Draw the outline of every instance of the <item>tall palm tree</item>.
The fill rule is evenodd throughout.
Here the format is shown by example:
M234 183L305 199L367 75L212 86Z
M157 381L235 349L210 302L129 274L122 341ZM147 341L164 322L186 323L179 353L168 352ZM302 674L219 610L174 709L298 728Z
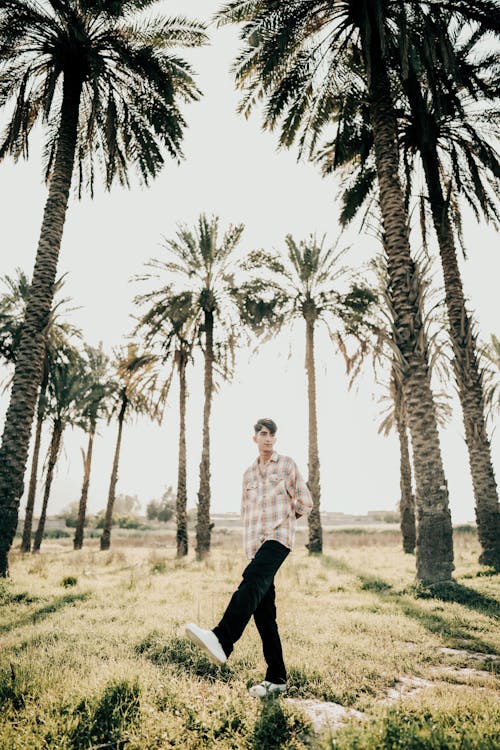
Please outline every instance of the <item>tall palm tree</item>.
M38 396L35 437L21 545L21 552L29 552L31 548L33 512L37 485L38 467L42 430L46 414L48 384L50 375L61 352L68 348L72 339L80 336L80 331L63 319L72 310L68 306L69 298L57 298L64 282L64 276L55 283L54 302L45 330L45 348L41 382ZM29 279L21 269L16 269L16 276L5 276L3 280L6 290L0 297L0 355L9 365L15 365L30 288ZM11 378L8 378L8 387L11 383Z
M193 231L184 225L179 225L175 238L166 240L167 260L153 260L148 264L155 270L171 279L174 274L177 278L173 287L176 293L187 292L193 294L193 305L201 314L200 333L200 343L204 358L204 393L203 430L196 533L196 554L199 559L205 558L210 549L211 534L210 511L210 420L215 369L224 379L230 376L234 349L240 327L237 306L234 296L234 281L232 273L234 262L234 252L243 231L243 225L230 225L223 235L219 238L219 219L215 217L209 218L202 213Z
M185 425L187 395L186 372L187 365L193 359L193 350L200 333L199 328L201 320L200 308L194 304L194 295L190 292L173 293L171 287L167 285L145 294L137 296L135 302L141 306L149 305L147 311L141 315L134 335L140 334L145 347L150 354L146 355L150 364L154 364L155 370L153 377L149 371L147 377L152 392L156 395L155 400L160 408L165 404L174 372L178 373L179 387L179 425L178 470L176 500L176 533L177 557L188 555L186 423ZM146 274L145 279L152 278Z
M97 349L86 344L85 348L84 371L82 375L86 383L85 393L79 408L83 426L88 433L88 444L85 452L82 448L83 455L84 473L74 538L74 550L82 549L87 506L88 493L90 482L93 448L98 421L105 416L113 385L108 372L109 359L103 350L101 344Z
M47 411L52 420L52 433L48 455L44 492L41 512L33 544L33 552L39 552L44 533L48 504L55 468L61 449L64 430L69 425L78 424L80 417L78 410L78 405L85 396L88 385L84 376L84 367L81 356L76 349L67 348L54 365L49 378Z
M396 345L391 307L391 292L388 280L385 256L381 256L369 264L375 275L378 304L372 307L371 315L366 327L370 335L365 338L352 364L351 385L360 373L360 367L367 354L371 355L376 381L386 389L381 401L385 403L379 431L387 436L393 429L397 431L400 450L400 521L404 552L414 552L416 541L416 531L415 504L412 486L412 463L410 457L407 414L404 397L404 371L401 365L401 355ZM432 282L433 275L432 263L423 251L416 259L418 286L418 302L423 325L422 334L430 365L431 378L444 386L444 390L434 391L437 421L442 428L452 415L447 391L449 356L446 337L444 332L441 290L434 288Z
M155 410L149 399L144 395L139 372L146 366L137 355L136 345L129 345L126 352L119 352L115 362L115 377L110 386L110 392L112 403L110 410L110 418L116 414L118 423L118 429L106 506L103 529L100 540L100 550L108 550L111 542L111 530L113 518L113 512L116 495L116 489L122 440L123 426L127 419L134 415L146 414L152 416Z
M407 75L403 80L412 118L415 141L424 172L432 218L438 241L443 271L449 327L454 356L453 365L462 411L474 493L478 533L482 548L479 563L493 566L500 570L500 507L491 454L491 447L486 427L483 381L478 354L475 326L467 307L458 261L449 201L447 197L446 172L451 172L451 179L459 180L458 187L462 186L464 173L469 172L476 201L487 218L496 218L498 214L484 186L481 173L489 170L498 190L500 186L500 160L495 152L477 131L456 88L461 86L461 79L465 81L469 92L480 96L486 87L470 64L465 66L465 75L455 75L455 90L451 90L446 77L437 77L430 71L427 78L427 93L422 86L426 66L430 70L431 60L422 59L430 45L421 43L411 55ZM440 13L435 19L428 19L423 32L431 38L447 38ZM451 152L450 170L443 171L442 143L445 152ZM490 98L498 94L498 80L492 80ZM459 55L455 54L455 60L462 63ZM453 128L454 121L458 120L459 127ZM421 50L421 59L414 53ZM470 188L461 191L470 194ZM449 58L444 54L443 62ZM449 72L454 73L458 65Z
M466 36L449 29L450 22L437 15L417 15L422 31L411 51L405 73L398 68L399 58L392 62L392 68L404 96L399 108L399 135L407 179L407 201L415 181L414 174L422 166L426 196L421 208L421 222L425 239L426 204L428 203L437 237L444 279L449 328L453 351L453 368L461 403L475 497L478 532L482 547L480 562L495 566L500 564L500 511L489 438L486 430L484 376L477 350L475 327L472 316L467 309L457 258L457 244L461 242L461 218L457 207L462 196L472 208L478 219L482 213L486 220L495 222L500 218L491 194L492 189L500 187L500 160L482 130L487 132L498 113L487 101L497 95L495 64L490 55L477 56L476 46L483 38L482 29ZM344 190L342 218L346 222L352 219L358 207L374 187L373 136L369 123L363 120L367 97L361 86L345 89L336 141L321 148L316 157L327 173L340 166L351 172L349 186ZM481 99L483 111L479 113L468 105L471 99ZM436 75L436 67L447 69L448 75Z
M368 111L373 133L375 164L393 298L397 344L403 355L407 384L406 401L415 462L418 517L417 577L426 583L450 580L453 567L453 542L447 483L445 477L425 351L420 344L421 320L415 302L415 267L411 257L408 232L409 221L400 180L396 114L388 60L390 47L400 49L402 59L412 42L402 0L348 0L331 3L302 0L292 3L277 3L273 0L237 1L226 4L217 16L220 23L242 23L243 49L235 63L236 81L245 93L241 108L247 114L257 102L266 101L264 126L271 128L281 121L281 145L291 146L302 127L302 134L321 131L329 120L328 108L323 108L325 97L334 96L346 49L350 45L356 48L364 69L368 94ZM486 0L449 0L446 4L464 19L483 18L496 11L495 4ZM421 5L436 4L429 0Z
M38 389L41 381L44 342L43 331L51 309L57 265L73 172L77 172L79 193L87 185L92 193L96 167L102 165L107 189L115 179L127 185L129 166L134 165L145 183L157 175L164 162L164 151L177 160L182 157L181 144L185 123L178 104L199 98L189 65L170 50L174 46L196 46L207 40L201 24L178 18L140 19L138 12L155 4L150 0L114 0L111 4L94 0L0 0L0 106L13 103L13 110L0 146L0 155L27 156L29 137L33 125L41 120L46 128L46 174L48 189L29 300L19 348L12 391L0 451L0 576L8 575L8 553L15 531Z
M238 292L243 320L258 332L269 335L280 331L285 325L292 324L298 319L305 322L306 346L305 366L307 374L308 414L308 484L314 504L309 519L309 553L322 553L322 531L320 515L320 467L318 439L316 384L315 335L319 323L323 323L332 338L343 344L341 331L352 333L359 327L368 308L375 297L367 288L355 285L344 295L338 291L338 283L349 271L340 263L346 251L335 253L335 247L325 247L325 237L319 243L312 234L306 241L296 242L290 234L286 238L287 253L282 255L273 252L259 251L251 253L242 266L256 275L241 286Z

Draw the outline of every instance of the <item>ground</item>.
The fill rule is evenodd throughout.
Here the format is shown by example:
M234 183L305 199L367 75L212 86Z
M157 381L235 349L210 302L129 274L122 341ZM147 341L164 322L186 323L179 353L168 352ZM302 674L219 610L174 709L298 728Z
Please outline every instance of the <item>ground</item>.
M215 667L183 635L183 623L193 621L211 628L220 616L245 564L238 530L217 530L209 559L198 563L191 551L187 559L176 561L173 534L155 535L113 532L111 551L101 552L92 538L80 552L73 552L69 539L45 541L41 555L11 555L11 579L0 585L0 636L0 749L17 750L32 748L123 748L137 750L160 748L252 748L256 750L279 748L367 748L423 748L492 750L500 745L497 671L500 640L498 590L499 576L477 564L479 548L474 530L455 531L455 583L429 591L414 584L415 558L403 553L396 530L327 530L323 556L309 556L305 548L305 531L300 531L297 547L279 573L276 581L279 622L290 679L287 697L260 702L247 695L247 687L264 677L264 665L257 632L251 623L225 667Z

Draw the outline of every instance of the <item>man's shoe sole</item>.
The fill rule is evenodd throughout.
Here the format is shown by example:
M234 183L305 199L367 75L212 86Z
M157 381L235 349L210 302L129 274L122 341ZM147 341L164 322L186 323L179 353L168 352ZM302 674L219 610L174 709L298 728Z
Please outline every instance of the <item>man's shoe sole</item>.
M221 660L213 654L204 642L187 626L185 629L186 634L190 640L203 650L212 661L216 664L220 666L224 664L226 660Z

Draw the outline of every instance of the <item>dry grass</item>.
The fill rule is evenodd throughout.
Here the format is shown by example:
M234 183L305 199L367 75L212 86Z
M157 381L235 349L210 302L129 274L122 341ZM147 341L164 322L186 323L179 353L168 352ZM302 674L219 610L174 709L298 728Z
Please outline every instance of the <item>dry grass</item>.
M476 660L472 666L464 655L442 654L440 646L491 654L499 651L498 578L477 566L478 546L474 534L456 534L456 585L430 593L413 586L414 558L401 553L397 532L359 532L327 531L324 556L308 557L301 538L277 578L279 624L290 675L290 696L333 701L368 713L376 722L357 724L333 738L313 738L307 718L281 701L269 704L252 701L245 688L263 676L264 667L257 631L250 624L226 667L218 669L182 637L182 623L193 620L210 627L219 619L245 564L236 530L216 533L211 559L201 564L192 556L177 562L173 546L159 547L158 536L114 539L110 552L100 552L94 539L81 552L73 552L68 539L46 545L41 556L12 555L11 580L1 587L0 747L15 750L29 748L87 748L127 739L127 750L150 748L240 748L371 747L359 743L388 722L402 727L405 717L432 715L448 717L468 715L471 733L479 727L486 740L493 723L496 680L494 660ZM394 716L383 700L402 674L430 680L436 685L406 699ZM448 666L476 668L473 672L448 671ZM491 745L462 745L487 749ZM415 748L435 746L415 743Z

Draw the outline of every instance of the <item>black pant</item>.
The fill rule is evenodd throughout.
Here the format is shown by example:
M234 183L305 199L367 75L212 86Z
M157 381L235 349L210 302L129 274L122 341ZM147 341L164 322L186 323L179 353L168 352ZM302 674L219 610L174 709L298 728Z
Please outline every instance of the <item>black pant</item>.
M241 636L252 615L262 640L264 657L267 664L266 680L276 683L286 682L286 673L276 619L274 576L291 550L275 540L268 540L261 546L242 574L242 581L233 595L219 624L213 630L228 657L232 651L234 644Z

